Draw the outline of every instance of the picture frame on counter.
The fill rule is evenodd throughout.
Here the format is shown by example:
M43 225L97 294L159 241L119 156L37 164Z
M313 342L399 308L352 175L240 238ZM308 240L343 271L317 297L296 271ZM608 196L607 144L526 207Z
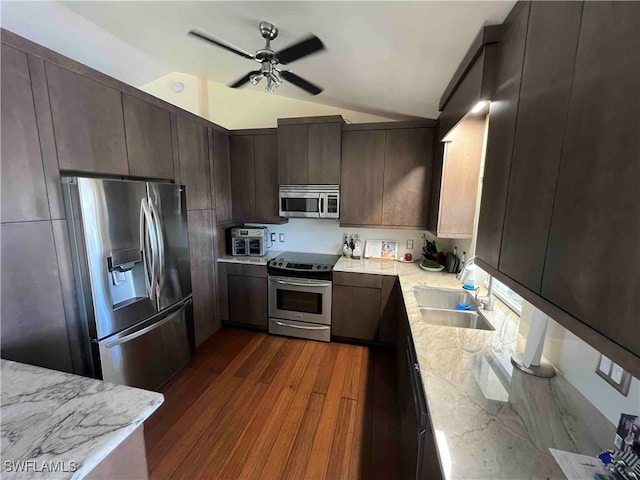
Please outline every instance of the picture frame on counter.
M365 258L376 260L395 261L398 257L398 242L394 240L366 240L365 255L364 253Z

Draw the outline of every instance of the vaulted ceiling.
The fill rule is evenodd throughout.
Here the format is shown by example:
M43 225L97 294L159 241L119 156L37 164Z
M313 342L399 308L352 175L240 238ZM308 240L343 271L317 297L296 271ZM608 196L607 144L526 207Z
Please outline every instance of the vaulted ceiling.
M271 46L277 51L311 32L321 38L328 50L290 64L291 70L326 89L315 98L291 85L282 85L275 94L374 114L390 118L437 117L438 100L474 37L483 25L501 23L513 6L514 1L358 2L275 2L269 1L247 2L240 1L216 2L205 1L187 2L97 2L61 2L65 6L170 70L198 76L216 82L229 83L256 67L255 63L186 35L189 29L200 28L218 38L252 52L265 45L257 27L260 19L276 23L281 33ZM122 58L126 68L136 69L137 65L132 59ZM260 89L265 87L249 85L243 88Z

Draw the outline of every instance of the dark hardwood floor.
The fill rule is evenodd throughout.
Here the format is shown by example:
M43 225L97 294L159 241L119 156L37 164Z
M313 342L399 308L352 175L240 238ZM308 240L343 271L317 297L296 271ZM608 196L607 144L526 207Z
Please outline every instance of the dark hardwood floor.
M161 389L166 401L144 425L150 478L291 479L397 479L397 445L398 431L393 354L384 350L337 343L324 343L274 336L246 330L223 328L202 345L190 363Z

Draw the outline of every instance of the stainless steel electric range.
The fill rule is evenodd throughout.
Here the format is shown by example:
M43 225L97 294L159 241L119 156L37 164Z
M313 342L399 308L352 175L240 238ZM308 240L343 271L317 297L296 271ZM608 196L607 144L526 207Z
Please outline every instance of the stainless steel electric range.
M268 287L269 325L269 333L329 342L331 333L331 312L332 278L333 269L339 257L335 255L313 254L292 252L280 255L268 263L269 283Z

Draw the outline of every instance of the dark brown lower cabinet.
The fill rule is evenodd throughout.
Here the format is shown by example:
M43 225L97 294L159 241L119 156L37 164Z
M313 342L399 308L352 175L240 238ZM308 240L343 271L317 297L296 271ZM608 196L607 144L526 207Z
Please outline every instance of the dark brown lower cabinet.
M220 263L218 267L220 303L220 316L222 321L229 324L254 328L266 331L268 327L268 283L266 266L246 265L226 263Z
M399 452L400 468L400 478L420 480L438 480L444 478L440 466L437 449L427 407L420 371L406 315L404 306L398 309L399 315L399 330L396 344L397 392L400 427Z
M398 279L394 276L388 276L354 273L336 272L333 277L332 302L332 336L338 339L352 340L369 343L385 343L393 345L395 334L395 309L397 294L396 284Z

